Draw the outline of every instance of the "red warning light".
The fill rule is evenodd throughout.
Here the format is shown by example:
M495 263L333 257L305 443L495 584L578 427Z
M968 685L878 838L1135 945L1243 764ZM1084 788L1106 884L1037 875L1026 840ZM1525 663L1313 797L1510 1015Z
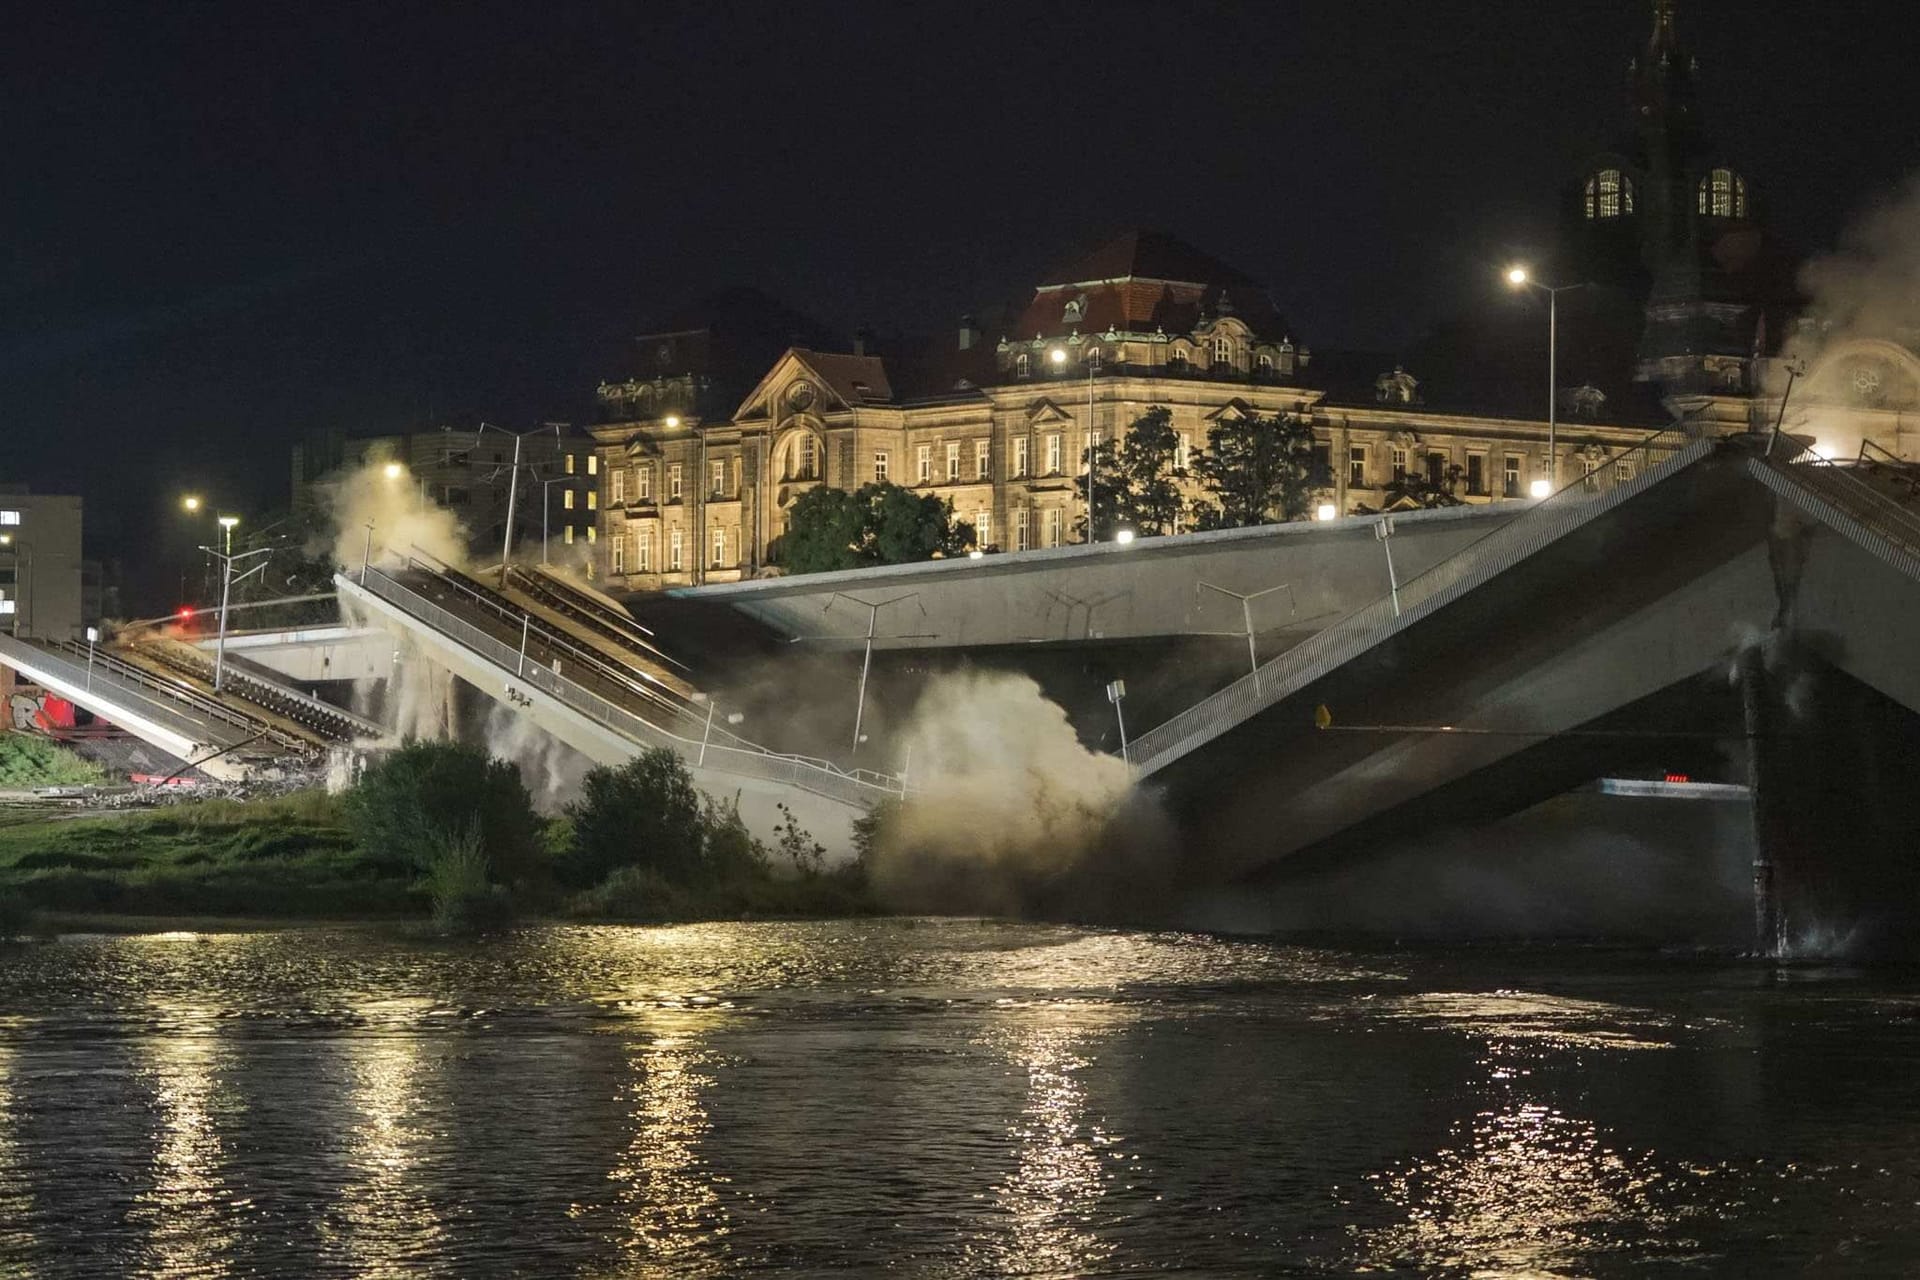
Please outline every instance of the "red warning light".
M176 616L183 621L190 620L194 615L195 611L193 607L189 605L181 605L176 612Z
M1669 772L1665 776L1664 780L1668 783L1690 783L1691 779L1689 775L1682 773Z

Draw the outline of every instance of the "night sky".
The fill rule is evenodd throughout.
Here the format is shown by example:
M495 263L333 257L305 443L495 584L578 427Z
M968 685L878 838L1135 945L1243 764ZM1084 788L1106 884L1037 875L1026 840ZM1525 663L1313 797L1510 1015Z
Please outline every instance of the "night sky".
M623 4L14 6L0 60L8 93L0 128L11 179L0 213L0 404L8 444L0 478L85 495L94 553L138 557L186 486L242 508L285 503L290 442L315 429L387 430L467 413L510 424L585 416L595 380L624 372L621 338L710 288L752 283L838 327L943 333L962 312L1019 297L1049 267L1127 225L1164 226L1269 283L1302 340L1316 347L1394 348L1449 311L1491 303L1490 267L1545 238L1556 189L1623 126L1625 64L1651 25L1646 0L1045 5L675 4ZM1801 251L1829 245L1855 210L1920 166L1910 5L1685 0L1682 27L1701 60L1707 124L1765 194L1774 228Z

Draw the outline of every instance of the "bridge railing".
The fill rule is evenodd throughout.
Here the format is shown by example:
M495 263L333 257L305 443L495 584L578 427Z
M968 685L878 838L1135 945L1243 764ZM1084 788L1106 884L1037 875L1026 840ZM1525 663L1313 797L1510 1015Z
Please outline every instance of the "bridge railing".
M1864 441L1859 458L1843 462L1790 435L1780 434L1771 442L1764 458L1755 462L1755 474L1768 483L1770 472L1801 482L1848 516L1863 525L1867 531L1898 546L1910 557L1920 557L1920 515L1856 474L1861 467L1875 468L1885 462L1903 464L1903 460L1881 448L1884 458L1869 457L1869 447Z
M1706 456L1716 446L1711 439L1693 438L1682 427L1654 432L1641 441L1584 467L1578 477L1548 497L1533 501L1528 510L1378 599L1361 608L1133 740L1128 755L1141 775L1151 774L1261 710L1269 707L1403 628L1527 558L1564 535ZM1385 517L1362 517L1377 522Z
M902 792L901 780L867 771L849 772L821 759L777 753L731 741L687 737L655 725L634 712L583 687L430 600L376 568L366 568L359 577L358 586L490 663L513 681L541 691L620 736L645 747L669 747L701 767L786 784L850 804L865 805Z

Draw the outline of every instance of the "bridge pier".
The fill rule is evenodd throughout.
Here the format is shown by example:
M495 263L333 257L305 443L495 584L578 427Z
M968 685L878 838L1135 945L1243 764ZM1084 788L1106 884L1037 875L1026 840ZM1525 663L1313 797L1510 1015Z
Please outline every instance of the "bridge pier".
M1773 739L1777 715L1763 645L1755 644L1742 651L1739 669L1753 842L1752 881L1755 949L1763 958L1778 958L1782 949L1781 920L1775 875L1775 857L1783 852L1785 834L1778 771L1780 753Z

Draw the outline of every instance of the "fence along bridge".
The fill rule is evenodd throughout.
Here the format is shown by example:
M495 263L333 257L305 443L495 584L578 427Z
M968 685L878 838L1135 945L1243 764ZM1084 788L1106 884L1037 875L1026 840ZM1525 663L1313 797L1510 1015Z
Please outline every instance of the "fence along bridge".
M846 770L826 760L771 751L736 733L713 703L685 679L682 666L655 644L649 632L607 599L575 588L556 576L510 568L506 585L493 586L414 549L397 565L365 564L336 576L341 601L407 638L422 655L599 764L618 765L649 749L667 747L685 759L703 790L717 796L739 795L743 817L761 831L770 827L783 803L829 848L849 848L852 822L879 800L902 793L900 779L866 770Z
M1780 805L1762 784L1789 759L1801 773L1819 774L1828 759L1857 761L1874 734L1892 733L1874 760L1910 759L1920 701L1920 666L1910 659L1920 625L1920 502L1912 466L1831 465L1788 437L1676 441L1666 432L1633 451L1643 465L1633 479L1592 494L1577 482L1386 597L1342 619L1133 741L1130 756L1140 777L1159 790L1221 879L1314 870L1445 822L1490 822L1627 762L1651 760L1650 742L1719 734L1750 756L1762 863L1789 845L1800 859L1857 857L1825 831L1847 831L1856 845L1920 834L1920 811L1876 805L1884 830L1864 835L1830 804ZM1837 701L1790 725L1780 661L1789 651ZM1899 796L1913 791L1905 777L1839 779L1837 802L1864 789ZM1333 731L1316 725L1320 706L1332 709Z

